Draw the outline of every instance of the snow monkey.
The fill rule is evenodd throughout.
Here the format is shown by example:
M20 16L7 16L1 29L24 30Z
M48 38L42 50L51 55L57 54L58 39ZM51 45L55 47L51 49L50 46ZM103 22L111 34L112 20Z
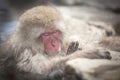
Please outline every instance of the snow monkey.
M96 58L103 58L110 59L110 54L105 51L100 50L96 49L85 51L80 51L76 49L76 51L68 51L72 53L73 54L68 54L62 50L64 42L63 40L65 37L64 38L64 33L62 30L63 28L62 17L59 12L55 8L48 6L38 6L27 11L23 14L21 16L17 25L16 26L15 32L10 36L9 40L4 43L0 45L0 65L1 63L0 70L1 68L0 74L4 75L6 78L6 75L9 79L14 80L62 80L64 75L64 66L66 62L67 61L72 59L77 58L83 57L92 59ZM76 48L78 48L76 46L78 45L75 41L75 47L73 47L70 45L69 49Z

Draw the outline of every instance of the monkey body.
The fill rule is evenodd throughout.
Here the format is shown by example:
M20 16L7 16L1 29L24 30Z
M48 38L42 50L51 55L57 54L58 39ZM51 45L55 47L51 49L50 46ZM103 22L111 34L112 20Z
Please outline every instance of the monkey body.
M111 59L110 54L106 53L106 51L102 51L98 49L92 49L85 51L74 51L74 54L68 54L63 50L65 42L64 44L64 39L69 37L66 37L66 32L63 25L62 18L59 12L55 8L47 6L39 6L25 12L20 18L18 23L16 26L15 32L10 36L9 40L4 43L0 45L1 57L1 63L5 63L7 64L2 64L6 66L7 67L1 67L1 69L4 68L6 72L7 75L11 77L9 78L12 80L50 80L62 79L64 74L64 68L66 61L77 58L83 57L93 59L97 58ZM14 70L7 74L7 73L9 69L13 69L14 67ZM12 63L9 66L8 65L8 63ZM2 50L5 48L7 50ZM11 76L12 74L12 78Z

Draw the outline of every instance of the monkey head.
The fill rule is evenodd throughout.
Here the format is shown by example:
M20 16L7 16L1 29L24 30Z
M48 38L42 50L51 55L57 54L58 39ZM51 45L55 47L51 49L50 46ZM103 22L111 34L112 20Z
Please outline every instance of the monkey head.
M39 6L34 8L33 8L27 11L22 15L21 16L19 20L19 22L16 30L17 34L17 38L18 36L19 38L20 43L24 43L25 46L33 46L33 48L40 49L41 52L43 50L47 55L54 56L58 54L61 50L62 38L62 30L58 27L60 27L59 25L61 21L61 16L59 12L60 11L58 11L54 8L47 6Z

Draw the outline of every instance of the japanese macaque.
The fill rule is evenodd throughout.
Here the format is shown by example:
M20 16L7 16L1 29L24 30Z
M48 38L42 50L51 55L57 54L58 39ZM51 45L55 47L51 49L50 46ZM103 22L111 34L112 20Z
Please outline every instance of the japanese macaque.
M25 12L20 18L18 24L17 24L15 32L10 36L9 40L4 43L0 45L0 57L1 61L0 64L3 66L0 66L1 70L0 73L1 75L8 74L4 76L7 76L9 79L14 80L56 80L61 80L64 73L64 65L66 62L67 61L76 58L84 57L86 58L95 59L99 58L100 59L109 59L111 58L110 54L106 51L97 49L95 49L84 51L85 50L81 51L77 50L78 43L72 43L73 46L70 45L68 51L66 51L70 54L65 53L67 52L63 50L64 46L64 38L68 38L66 37L64 37L63 27L66 27L63 25L62 18L62 17L59 12L55 8L47 6L39 6Z

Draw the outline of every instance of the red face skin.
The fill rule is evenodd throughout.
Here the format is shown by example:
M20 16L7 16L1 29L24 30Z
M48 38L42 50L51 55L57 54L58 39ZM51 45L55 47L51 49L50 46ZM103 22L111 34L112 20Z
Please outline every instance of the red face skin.
M44 45L45 49L45 52L48 54L46 55L53 56L57 55L58 51L59 51L61 42L60 42L59 38L60 34L60 31L58 30L50 30L46 32L41 34L42 41Z

